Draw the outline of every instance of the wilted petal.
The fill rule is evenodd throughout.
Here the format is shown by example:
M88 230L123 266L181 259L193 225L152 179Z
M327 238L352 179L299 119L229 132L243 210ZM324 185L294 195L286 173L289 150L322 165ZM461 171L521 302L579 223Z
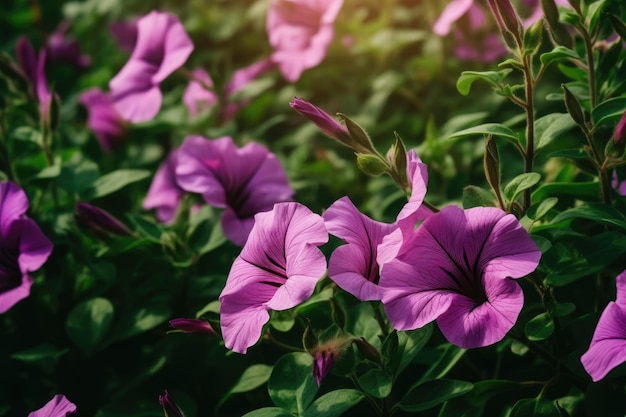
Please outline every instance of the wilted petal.
M592 378L595 383L605 377L612 369L626 361L626 309L614 302L610 302L603 312L595 329L589 349L581 356L581 361L585 369Z
M57 394L45 405L41 408L28 414L28 417L64 417L75 412L77 408L76 405L69 401L65 396L61 394Z
M307 208L297 203L277 203L272 211L260 213L255 216L255 224L242 251L233 264L224 289L220 296L220 310L222 333L226 347L240 353L245 353L249 347L256 343L261 334L263 325L269 320L268 310L275 309L282 310L292 308L306 300L313 292L316 284L324 275L326 268L326 262L322 253L317 247L329 239L321 217L313 213Z
M349 292L362 301L371 300L379 300L381 296L378 285L379 276L378 247L385 236L395 230L396 226L377 222L362 214L358 210L346 196L332 204L325 212L323 216L328 232L340 238L348 244L337 248L330 257L329 266L329 276L343 289Z

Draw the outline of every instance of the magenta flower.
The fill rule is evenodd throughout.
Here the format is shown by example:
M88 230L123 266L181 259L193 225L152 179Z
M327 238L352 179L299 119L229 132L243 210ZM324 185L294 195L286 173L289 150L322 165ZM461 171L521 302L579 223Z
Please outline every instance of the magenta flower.
M11 182L1 182L0 187L0 313L4 313L19 301L29 295L33 280L28 274L37 270L45 263L53 248L52 244L44 235L34 221L25 216L28 206L28 201L24 192L15 184Z
M25 36L21 36L16 45L16 54L18 62L23 72L27 79L31 84L34 93L39 103L41 118L45 121L49 120L50 115L52 96L48 86L45 74L46 54L46 50L40 50L37 56L32 45Z
M396 222L401 228L405 225L411 229L413 229L417 221L423 220L432 214L431 210L422 205L427 191L428 175L427 166L422 161L414 150L407 151L407 176L411 186L411 195L408 202L402 208L396 218Z
M101 147L105 152L109 152L121 145L124 136L126 132L126 123L115 109L111 96L98 88L92 88L80 94L79 102L87 109L88 115L87 123L89 127L94 133Z
M106 237L109 236L132 236L132 232L119 220L104 210L87 203L82 202L78 202L76 206L76 220L79 225L96 233L97 235Z
M154 177L143 203L143 208L147 210L156 209L156 216L158 220L164 223L171 223L174 219L181 199L185 192L177 183L175 172L180 152L178 149L171 152L158 169Z
M324 134L332 138L349 147L356 147L360 145L352 140L350 134L345 126L341 124L334 118L324 111L306 100L295 97L293 101L289 103L290 107L292 108L315 124ZM363 153L368 153L368 149L362 149ZM354 149L358 151L360 149Z
M84 69L90 66L91 62L90 57L81 53L80 46L77 40L74 39L67 36L66 33L69 28L69 23L65 21L58 25L58 26L52 34L48 37L46 47L49 62L64 62L74 66L79 69Z
M209 88L213 88L213 83L210 77L206 71L200 68L196 68L192 73L193 77L186 88L183 97L183 101L189 112L192 117L196 116L201 112L210 108L217 102L217 95Z
M380 276L379 271L378 245L382 242L383 238L396 229L396 225L387 224L375 221L359 212L348 197L343 197L332 204L323 214L324 221L328 232L342 239L347 244L336 248L330 257L328 271L329 277L343 289L362 301L382 299L378 284Z
M335 351L323 349L314 354L313 370L312 372L315 380L318 386L320 386L321 382L330 372L337 358L337 354Z
M444 336L451 342L463 348L472 348L490 345L502 339L515 323L523 305L523 291L514 279L522 277L534 271L542 254L514 216L496 208L480 207L464 210L454 206L449 206L430 216L415 230L403 229L403 240L396 258L383 265L379 284L384 289L382 301L389 319L397 330L407 330L419 328L436 319Z
M137 23L139 19L137 18L133 18L125 21L116 21L109 24L109 30L115 39L120 49L127 52L132 52L137 41L138 33Z
M620 180L616 172L614 170L613 172L611 184L613 189L615 189L618 194L622 196L626 196L626 180Z
M183 332L188 333L195 333L215 335L216 333L215 331L209 323L203 320L199 319L177 318L169 321L170 327Z
M343 4L343 0L272 0L269 7L267 18L267 30L269 38L269 42L274 49L271 58L278 66L284 77L291 82L296 82L300 77L303 71L317 66L325 57L328 47L334 36L333 24Z
M61 394L57 394L45 405L41 408L28 414L28 417L65 417L69 414L75 413L77 408L76 405L69 401L65 396Z
M255 143L250 143L238 149L231 138L227 137L211 140L198 136L190 136L181 144L176 171L176 179L181 188L189 192L202 194L205 201L212 206L225 209L221 221L225 236L235 244L243 246L253 226L255 213L271 210L274 203L290 200L293 194L288 182L286 174L277 158L262 145Z
M326 259L318 247L328 241L328 235L321 217L299 203L289 203L277 203L271 211L260 213L255 216L255 224L241 253L235 260L229 273L226 284L219 298L222 333L226 347L238 353L246 353L247 349L258 341L264 325L269 319L269 310L285 310L296 306L310 297L314 290L316 284L326 273Z
M112 80L109 84L115 107L119 114L125 119L135 123L147 121L155 117L161 107L162 97L160 89L160 83L177 69L183 65L193 50L193 44L182 25L174 15L153 11L138 20L137 25L138 35L136 44L128 62Z
M441 37L449 34L453 24L467 13L470 13L475 16L478 16L481 10L474 4L474 0L452 0L445 8L433 26L433 32ZM483 24L484 22L484 16L483 18Z
M617 276L616 281L617 296L615 302L609 302L601 315L595 330L588 350L581 356L581 361L587 373L591 376L593 381L596 382L604 378L612 369L626 361L626 271L624 271Z

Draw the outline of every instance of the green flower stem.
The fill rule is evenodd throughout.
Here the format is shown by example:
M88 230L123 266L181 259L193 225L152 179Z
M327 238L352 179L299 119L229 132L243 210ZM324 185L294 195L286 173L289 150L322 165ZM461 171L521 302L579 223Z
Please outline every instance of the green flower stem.
M534 137L535 133L534 128L535 119L534 114L534 94L535 82L532 71L532 56L526 56L523 58L524 70L525 98L526 120L527 121L526 134L525 167L524 172L527 173L533 172L534 150ZM526 212L531 204L531 189L526 189L523 194L523 211Z

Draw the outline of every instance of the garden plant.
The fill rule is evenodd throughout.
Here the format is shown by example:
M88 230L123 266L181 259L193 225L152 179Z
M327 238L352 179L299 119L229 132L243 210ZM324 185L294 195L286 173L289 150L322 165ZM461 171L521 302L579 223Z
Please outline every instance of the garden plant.
M107 417L337 417L341 416L538 417L621 417L626 415L626 8L621 0L105 0L7 0L0 16L0 416L59 417L69 415Z

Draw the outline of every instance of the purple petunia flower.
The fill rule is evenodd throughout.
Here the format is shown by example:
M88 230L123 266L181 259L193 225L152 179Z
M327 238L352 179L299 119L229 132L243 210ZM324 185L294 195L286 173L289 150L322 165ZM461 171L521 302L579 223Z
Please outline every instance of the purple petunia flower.
M289 203L277 203L271 211L260 213L255 216L255 224L241 253L235 260L229 273L226 284L219 298L222 333L226 347L238 353L246 353L247 349L258 341L264 325L269 319L269 310L285 310L296 306L310 297L314 290L316 284L326 273L326 259L318 247L328 241L328 235L321 217L299 203Z
M41 408L28 414L28 417L65 417L69 414L75 413L77 408L76 405L69 401L65 396L61 394L57 394L45 405Z
M111 96L98 88L92 88L80 94L79 102L87 109L88 115L87 123L89 127L94 133L102 149L106 152L110 152L121 144L126 131L126 126L127 122L121 117L115 109Z
M304 70L315 67L324 59L328 47L334 36L333 24L343 4L343 0L272 0L269 7L267 18L267 30L269 38L269 42L274 49L271 59L276 63L284 77L291 82L296 82Z
M335 202L324 212L323 217L328 232L340 238L348 244L336 248L330 257L328 273L330 278L340 287L362 301L381 299L379 284L379 269L378 246L382 241L384 237L396 229L397 225L378 222L371 219L358 211L348 197L343 197Z
M171 223L174 219L181 199L185 192L177 183L175 170L177 165L180 151L177 149L172 151L158 169L154 177L143 203L143 208L147 210L156 209L156 216L158 220L164 223Z
M397 330L407 330L419 328L436 319L444 336L451 342L463 348L472 348L490 345L502 339L515 323L523 305L523 291L514 279L522 277L534 271L538 264L541 253L528 234L513 215L493 207L480 207L464 210L454 206L449 206L430 216L415 230L406 228L402 230L403 239L396 258L383 265L379 284L383 289L383 303L389 319Z
M115 107L119 114L125 119L135 123L147 121L155 117L161 107L162 97L160 89L160 83L177 69L183 65L193 50L193 44L179 20L171 14L153 11L147 15L139 19L137 23L137 42L128 62L112 80L109 84Z
M28 296L33 282L28 273L38 270L45 263L53 248L52 244L44 235L34 221L24 215L28 208L28 201L24 192L15 184L11 182L1 182L0 187L0 313L4 313L19 301Z
M132 52L137 41L138 34L138 30L137 26L138 18L132 18L132 19L121 21L116 21L109 24L109 30L115 39L120 49L127 52Z
M238 149L231 138L227 137L211 140L198 136L189 136L183 143L180 148L176 170L176 179L181 188L189 192L202 194L205 201L212 206L225 209L221 221L225 236L235 244L243 246L253 226L255 213L271 210L275 203L290 200L293 194L288 182L287 176L278 159L263 146L257 143L250 143Z
M52 34L47 38L46 49L49 62L64 62L74 66L79 69L84 69L90 66L91 62L90 57L81 53L80 46L77 40L67 36L66 33L69 28L69 23L65 21L58 25L58 26Z
M602 313L595 330L588 350L581 356L581 361L587 373L591 376L593 381L596 382L604 378L612 369L626 361L626 271L624 271L617 276L616 281L617 296L615 302L609 302Z
M322 349L315 353L314 357L313 368L312 372L315 380L319 388L322 380L330 373L337 358L337 352L331 349Z
M211 90L207 88L213 88L213 83L210 77L206 71L200 68L195 68L192 73L193 77L186 88L183 97L183 101L189 112L192 117L196 116L201 112L210 108L217 102L217 95Z

